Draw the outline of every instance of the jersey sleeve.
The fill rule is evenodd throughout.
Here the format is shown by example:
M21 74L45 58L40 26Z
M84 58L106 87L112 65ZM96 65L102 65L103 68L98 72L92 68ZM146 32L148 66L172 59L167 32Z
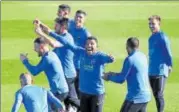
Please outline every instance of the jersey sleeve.
M87 38L91 36L92 36L90 32L86 30L85 35Z
M108 63L112 63L114 61L113 57L112 57L108 55L103 53L99 53L100 57L100 63L103 64Z
M16 91L15 100L15 101L12 108L11 112L18 112L19 109L21 105L23 98L22 94L18 91L17 93Z
M61 36L54 32L50 32L49 35L60 42L61 43L65 46L66 46L70 49L75 53L79 53L79 54L86 51L85 50L85 49L79 46L77 46L73 43L69 41Z
M110 74L108 78L110 80L117 83L123 83L126 79L130 72L132 67L132 65L129 59L127 58L126 58L123 64L123 67L121 72L119 73Z
M23 63L27 69L31 72L31 74L35 76L44 70L46 66L46 62L44 58L42 58L40 62L39 61L38 65L35 66L31 65L27 59L24 60Z
M161 43L163 55L165 59L166 63L168 66L172 66L172 56L170 42L167 36L163 34L160 35L162 36Z

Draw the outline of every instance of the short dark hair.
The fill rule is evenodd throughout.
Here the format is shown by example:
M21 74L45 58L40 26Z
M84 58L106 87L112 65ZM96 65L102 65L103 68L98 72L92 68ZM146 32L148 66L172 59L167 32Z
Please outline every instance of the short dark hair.
M132 37L128 38L127 42L127 46L128 46L133 49L140 47L139 46L139 40L135 37Z
M95 36L91 36L86 39L88 40L94 40L98 45L98 41L96 37Z
M159 21L160 23L161 21L161 17L158 15L153 15L148 18L149 21L155 19Z
M67 30L68 28L68 23L69 19L67 18L63 18L65 17L61 18L57 18L56 17L55 22L61 25L66 27Z
M40 37L39 37L35 39L34 42L34 43L41 44L47 44L44 38Z
M60 6L59 4L59 9L66 10L68 10L70 13L71 9L70 6L67 4L61 4Z
M82 10L78 10L77 9L76 14L82 14L86 16L88 14L84 11Z

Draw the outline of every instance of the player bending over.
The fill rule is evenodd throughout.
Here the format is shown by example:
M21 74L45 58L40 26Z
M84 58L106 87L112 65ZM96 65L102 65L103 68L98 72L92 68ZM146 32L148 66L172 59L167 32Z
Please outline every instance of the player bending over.
M23 103L25 108L27 112L48 112L48 104L49 102L53 102L59 109L59 112L61 112L65 109L61 102L49 91L41 87L40 87L33 85L32 84L33 81L31 75L27 73L22 73L20 76L21 89L20 89L16 92L14 105L13 106L11 112L18 112L19 109L21 105L21 103Z

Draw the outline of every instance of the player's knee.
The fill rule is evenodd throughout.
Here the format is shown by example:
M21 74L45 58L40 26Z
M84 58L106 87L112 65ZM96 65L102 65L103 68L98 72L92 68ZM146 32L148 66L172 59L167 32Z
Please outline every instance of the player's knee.
M159 99L162 98L163 98L163 92L159 91L158 92L154 92L154 97L158 99L159 97Z

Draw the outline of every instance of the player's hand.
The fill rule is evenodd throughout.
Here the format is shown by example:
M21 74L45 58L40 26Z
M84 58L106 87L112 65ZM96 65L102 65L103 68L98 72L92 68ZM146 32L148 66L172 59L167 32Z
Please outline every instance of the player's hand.
M44 24L40 24L40 26L42 30L45 34L48 34L52 31L48 26Z
M172 68L173 67L169 66L169 74L172 72Z
M33 23L35 26L39 26L41 23L41 21L40 20L36 18L33 22Z
M35 28L35 33L39 35L42 35L43 33L41 28L39 28L41 27L37 25Z
M111 55L108 56L112 59L113 63L115 60L115 58Z
M46 25L39 20L40 19L35 19L33 22L33 23L35 26L36 27L40 27L43 32L47 34L49 34L51 31L51 29Z
M23 61L27 59L28 59L27 56L29 54L25 53L27 54L22 54L21 52L20 56L20 60Z

